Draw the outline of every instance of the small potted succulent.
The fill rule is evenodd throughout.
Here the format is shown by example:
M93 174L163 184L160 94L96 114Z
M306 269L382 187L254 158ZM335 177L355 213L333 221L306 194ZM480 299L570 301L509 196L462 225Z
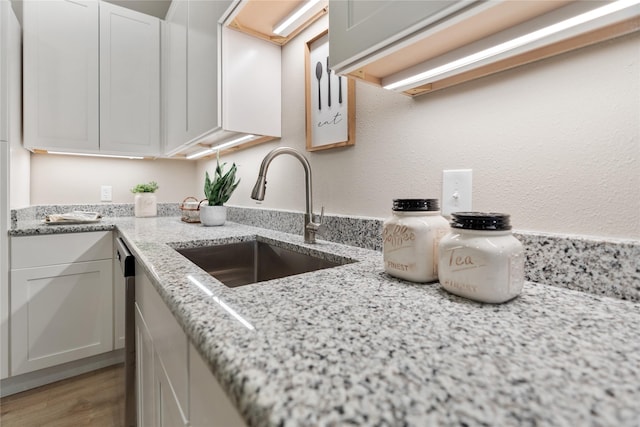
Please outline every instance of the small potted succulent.
M226 207L224 205L229 199L241 180L236 180L237 165L233 163L230 169L225 173L223 169L226 163L220 164L218 157L213 180L210 177L207 171L205 177L204 191L208 204L200 207L200 220L203 225L208 226L216 226L223 225L226 220Z
M147 184L139 184L134 187L130 191L135 194L134 203L134 212L136 217L153 217L157 215L157 202L155 192L159 187L155 181L152 181Z

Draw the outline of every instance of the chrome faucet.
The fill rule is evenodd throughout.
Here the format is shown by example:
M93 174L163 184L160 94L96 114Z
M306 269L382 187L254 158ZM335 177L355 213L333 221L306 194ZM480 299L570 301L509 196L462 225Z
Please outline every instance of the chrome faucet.
M258 178L251 194L251 198L260 201L264 200L266 188L266 176L269 165L274 158L282 154L289 154L297 158L303 165L305 172L306 194L306 209L304 223L304 243L315 243L316 234L322 224L324 213L324 206L322 209L320 219L318 223L313 222L312 195L312 183L311 168L309 163L305 156L295 149L290 147L278 147L267 154L261 164Z

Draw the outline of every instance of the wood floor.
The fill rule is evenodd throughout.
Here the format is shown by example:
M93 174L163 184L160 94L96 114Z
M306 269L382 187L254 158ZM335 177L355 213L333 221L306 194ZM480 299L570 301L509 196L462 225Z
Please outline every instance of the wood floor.
M88 426L107 427L122 427L124 410L124 369L122 364L92 372L3 398L0 401L0 426L5 427L37 427L41 426L54 427Z

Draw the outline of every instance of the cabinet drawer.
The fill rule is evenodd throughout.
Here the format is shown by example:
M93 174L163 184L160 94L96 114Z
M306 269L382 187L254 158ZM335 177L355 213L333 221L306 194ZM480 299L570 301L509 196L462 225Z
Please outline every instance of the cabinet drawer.
M17 269L69 263L108 259L112 259L112 238L110 230L99 232L75 233L17 237L11 237L11 269Z

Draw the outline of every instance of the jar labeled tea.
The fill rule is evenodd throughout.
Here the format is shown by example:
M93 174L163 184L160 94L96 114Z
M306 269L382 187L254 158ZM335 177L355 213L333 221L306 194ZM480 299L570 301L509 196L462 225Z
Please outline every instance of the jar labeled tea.
M450 230L447 220L441 216L437 199L394 199L392 208L393 216L385 221L383 225L383 256L385 271L392 276L415 282L429 282L437 280L437 253L439 240Z
M507 301L515 297L521 292L524 282L524 250L521 242L512 235L509 214L489 213L467 212L469 213L452 213L451 232L442 238L439 245L439 281L443 288L454 294L481 302L498 303Z

